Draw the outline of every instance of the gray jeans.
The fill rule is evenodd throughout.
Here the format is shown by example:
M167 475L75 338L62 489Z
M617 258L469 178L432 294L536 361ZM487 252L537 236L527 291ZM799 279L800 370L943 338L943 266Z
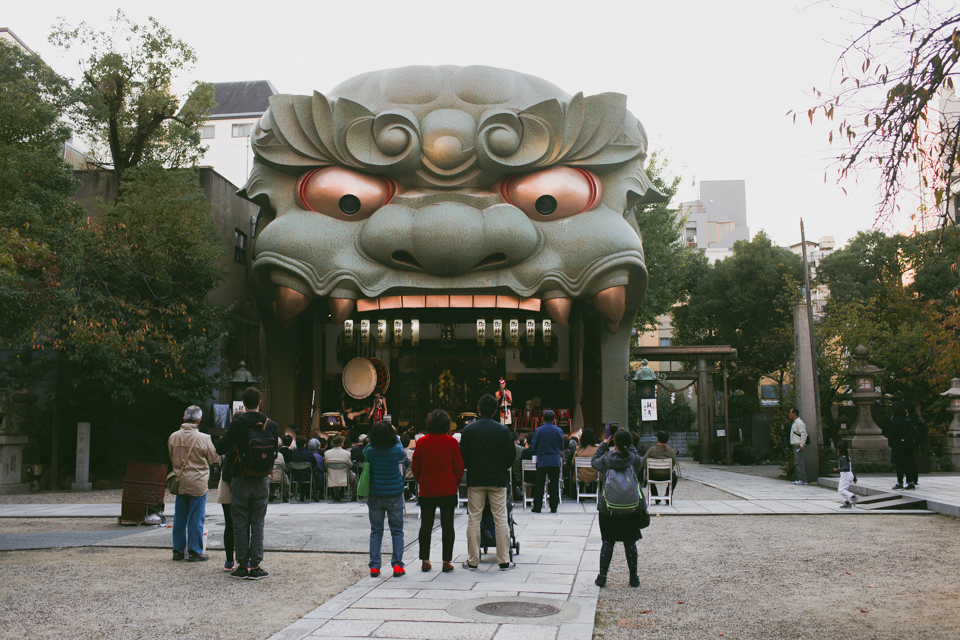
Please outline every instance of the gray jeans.
M794 453L794 457L796 472L796 479L803 482L807 482L805 470L804 453L800 449L800 445L792 445Z
M269 494L269 477L258 477L240 476L232 479L230 487L231 495L231 511L234 527L234 539L236 559L242 569L249 560L251 567L258 567L263 555L264 524Z

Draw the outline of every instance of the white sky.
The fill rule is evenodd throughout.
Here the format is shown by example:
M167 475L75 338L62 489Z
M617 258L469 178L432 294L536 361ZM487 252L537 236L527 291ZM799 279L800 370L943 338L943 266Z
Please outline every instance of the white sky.
M821 2L711 0L656 2L602 0L578 1L487 0L483 2L439 0L292 1L250 2L245 0L192 2L169 0L160 3L124 2L124 12L137 23L151 15L196 49L200 60L189 79L214 82L269 79L281 93L327 92L344 79L366 71L412 64L481 64L509 68L549 80L569 93L619 92L628 95L628 106L646 128L653 148L660 150L684 179L676 202L697 198L693 180L745 179L748 221L752 234L763 228L780 246L800 242L799 220L803 217L808 240L833 235L840 246L857 232L874 225L876 177L861 176L859 184L846 182L847 195L837 186L825 129L798 117L796 125L784 114L791 109L803 112L812 104L811 89L829 86L840 45L858 29L833 7ZM77 75L79 60L56 51L46 40L58 15L105 30L118 5L104 1L45 0L7 4L0 20L62 74Z

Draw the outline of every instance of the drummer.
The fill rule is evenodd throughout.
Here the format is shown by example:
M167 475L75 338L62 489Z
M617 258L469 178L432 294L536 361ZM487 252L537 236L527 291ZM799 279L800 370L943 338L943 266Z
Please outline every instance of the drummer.
M383 417L388 413L386 400L381 393L377 392L374 395L374 400L371 409L370 423L374 425L385 418Z

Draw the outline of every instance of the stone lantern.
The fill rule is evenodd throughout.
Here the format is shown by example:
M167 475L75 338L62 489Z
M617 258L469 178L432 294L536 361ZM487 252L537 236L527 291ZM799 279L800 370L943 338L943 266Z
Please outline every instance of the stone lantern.
M946 436L946 441L945 452L955 467L960 466L960 378L954 378L951 382L951 388L939 395L950 398L950 405L947 409L955 415L948 429Z
M250 372L246 368L244 361L240 361L238 368L232 375L229 380L230 382L234 400L240 400L244 390L249 387L255 385L263 380L262 376L256 377Z
M856 363L848 370L849 384L853 390L852 395L853 401L857 408L857 416L849 435L845 438L847 442L851 459L856 462L877 462L886 463L890 461L890 447L881 430L872 417L871 408L874 402L882 396L876 388L876 376L885 372L885 369L881 369L869 363L869 350L860 344L852 353Z
M653 432L653 425L656 420L656 411L657 389L658 383L665 378L665 374L654 372L648 365L648 360L642 359L640 368L632 375L625 376L627 380L636 383L636 398L642 409L645 403L652 409L652 418L645 419L641 418L640 427L640 444L648 448L657 442Z

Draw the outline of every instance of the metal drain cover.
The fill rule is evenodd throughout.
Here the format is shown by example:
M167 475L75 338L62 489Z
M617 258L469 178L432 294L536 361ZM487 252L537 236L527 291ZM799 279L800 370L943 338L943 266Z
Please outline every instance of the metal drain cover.
M555 615L561 611L559 608L551 605L533 602L511 601L504 601L500 602L492 602L481 604L475 607L476 611L489 615L504 617L534 618Z

